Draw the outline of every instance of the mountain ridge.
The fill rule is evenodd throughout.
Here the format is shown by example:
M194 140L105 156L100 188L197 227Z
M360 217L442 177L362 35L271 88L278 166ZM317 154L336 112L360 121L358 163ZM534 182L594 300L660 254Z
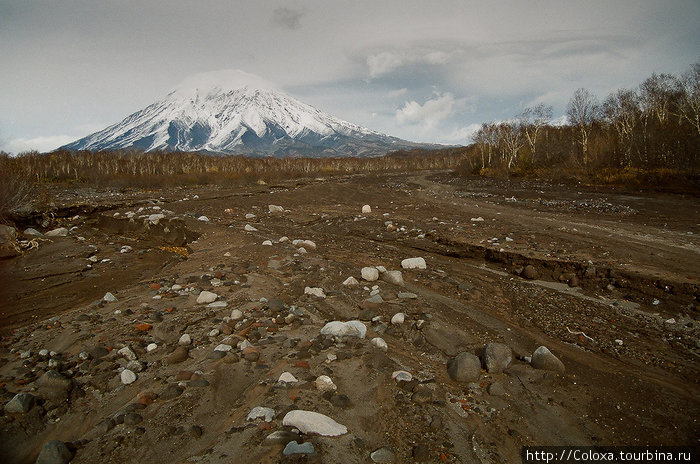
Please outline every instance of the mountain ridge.
M257 81L253 84L243 82L239 79L232 85L197 83L196 79L185 83L162 99L128 116L119 122L64 146L60 149L89 151L135 148L147 151L157 150L172 151L202 151L215 154L240 154L254 156L378 156L394 150L433 147L437 145L416 143L389 136L337 118L272 87Z

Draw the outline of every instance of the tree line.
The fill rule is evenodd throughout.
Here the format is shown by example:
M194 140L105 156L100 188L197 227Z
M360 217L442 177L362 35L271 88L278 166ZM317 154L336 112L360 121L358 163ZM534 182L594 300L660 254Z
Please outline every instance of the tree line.
M561 168L590 170L632 168L646 170L665 169L697 173L699 166L698 150L700 146L700 61L680 76L654 73L635 89L620 89L610 94L601 101L587 89L581 88L575 91L566 108L567 125L554 125L552 119L552 106L541 104L527 108L519 115L507 121L484 123L474 136L470 154L462 168L475 173L496 169L512 172L526 172L541 169Z

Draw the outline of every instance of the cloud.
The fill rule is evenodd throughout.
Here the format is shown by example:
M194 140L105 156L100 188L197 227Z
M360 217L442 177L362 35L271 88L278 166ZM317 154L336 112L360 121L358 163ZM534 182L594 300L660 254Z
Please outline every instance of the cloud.
M396 110L396 119L399 124L418 125L428 128L435 127L438 123L451 115L455 104L455 97L450 93L438 94L432 99L428 100L422 105L414 100L404 104L403 108Z
M292 30L300 28L300 20L303 15L301 11L294 10L290 8L281 7L274 10L272 16L272 22L280 27Z
M404 87L393 91L390 91L387 95L388 97L393 98L398 97L407 93L408 91L408 89Z
M43 136L32 138L17 138L10 140L6 148L12 153L18 154L23 152L35 150L41 152L48 152L74 141L77 137L65 135L59 135L55 136Z
M370 79L372 79L386 75L399 68L412 65L426 65L437 66L449 64L461 51L457 49L453 50L439 50L427 48L410 48L412 49L385 51L368 55L366 61Z

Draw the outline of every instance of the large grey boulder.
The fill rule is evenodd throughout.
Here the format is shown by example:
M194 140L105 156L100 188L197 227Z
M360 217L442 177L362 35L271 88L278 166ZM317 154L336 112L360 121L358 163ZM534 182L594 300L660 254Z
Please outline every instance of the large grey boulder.
M477 382L480 376L481 364L480 359L473 354L466 352L461 352L447 363L448 373L453 380L462 383Z
M512 360L512 351L510 347L502 343L487 343L484 347L483 360L484 366L489 373L501 373L509 366Z
M54 440L45 443L42 448L34 464L67 464L72 458L72 454L64 442L58 440Z
M532 355L531 364L536 369L548 370L563 373L565 372L565 367L562 361L553 354L549 349L544 346L539 346Z

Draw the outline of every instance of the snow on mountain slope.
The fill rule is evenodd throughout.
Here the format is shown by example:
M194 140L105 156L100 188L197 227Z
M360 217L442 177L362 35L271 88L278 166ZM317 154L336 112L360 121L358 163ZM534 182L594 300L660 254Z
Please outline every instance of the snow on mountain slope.
M323 156L374 156L393 150L417 147L421 145L394 138L336 118L275 89L272 85L255 76L238 71L225 71L197 75L187 80L163 99L129 116L120 122L63 147L72 150L104 150L126 148L136 148L145 150L188 151L202 151L224 154Z

